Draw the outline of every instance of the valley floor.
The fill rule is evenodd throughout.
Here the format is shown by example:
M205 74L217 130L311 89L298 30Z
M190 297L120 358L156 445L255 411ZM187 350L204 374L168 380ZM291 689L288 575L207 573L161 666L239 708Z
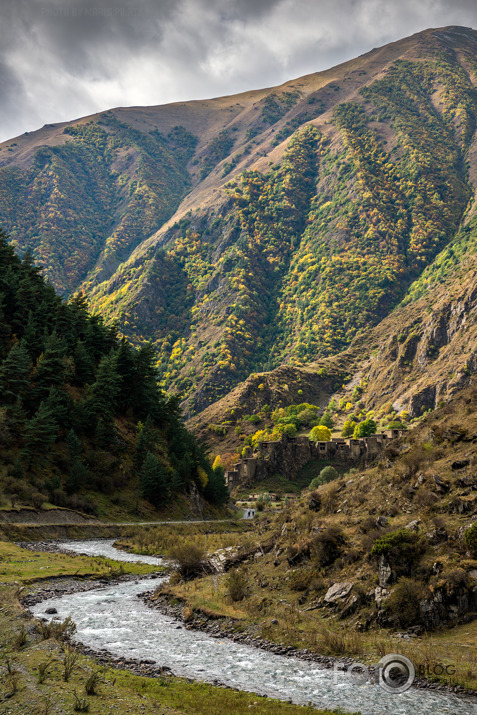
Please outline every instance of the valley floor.
M156 677L142 677L127 671L98 664L97 660L71 648L67 642L33 618L21 605L20 599L39 582L73 576L89 579L110 579L124 573L144 575L158 568L141 564L119 564L103 558L38 552L23 549L8 542L0 542L0 712L15 715L53 715L58 713L87 712L105 715L109 713L173 714L248 713L250 708L259 713L288 713L319 712L323 715L332 715L328 710L319 711L261 697L256 695L170 676ZM65 681L65 668L68 661L74 664L71 676ZM96 678L95 694L87 694L86 690Z

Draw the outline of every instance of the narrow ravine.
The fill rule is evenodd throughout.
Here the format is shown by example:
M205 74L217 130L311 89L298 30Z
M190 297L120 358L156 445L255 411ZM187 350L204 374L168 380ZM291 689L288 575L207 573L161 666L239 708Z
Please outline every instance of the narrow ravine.
M35 616L47 618L45 611L49 608L57 608L56 618L63 619L70 615L77 625L76 640L97 651L106 650L118 657L153 660L159 665L169 667L175 674L209 682L219 681L230 686L301 704L312 703L317 707L340 708L350 711L360 711L364 715L441 715L477 715L477 706L468 699L461 699L454 695L413 688L402 695L388 694L374 684L355 685L341 675L335 684L333 672L310 662L271 653L225 639L219 639L198 631L186 630L178 621L144 605L138 594L158 587L158 579L142 578L138 580L49 599L38 604L31 609ZM144 557L117 551L112 545L112 540L61 543L59 547L91 555L103 555L123 561L144 561L160 564L160 558Z

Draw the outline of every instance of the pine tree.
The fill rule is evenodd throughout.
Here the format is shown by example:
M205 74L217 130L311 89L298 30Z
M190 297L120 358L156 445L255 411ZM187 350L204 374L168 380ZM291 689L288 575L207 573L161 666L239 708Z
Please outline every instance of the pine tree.
M6 317L4 306L4 295L0 293L0 360L4 358L6 353L6 348L11 334L11 330Z
M116 437L116 429L114 423L111 419L104 419L100 418L97 423L94 435L94 443L99 449L106 450L111 449Z
M44 401L48 409L52 414L59 426L63 429L70 425L71 404L71 400L65 392L57 387L51 387L47 397Z
M88 482L89 476L89 472L87 468L79 458L72 459L68 472L68 478L65 485L66 491L69 494L75 493L81 490Z
M71 458L81 457L83 453L83 446L76 433L72 427L69 432L67 436L66 442L68 447L69 454Z
M102 358L99 364L96 374L96 379L90 390L90 402L95 413L105 421L112 420L117 408L117 400L120 389L120 379L117 370L115 353L111 353Z
M151 418L149 415L144 423L138 422L138 432L134 457L134 466L138 471L142 468L146 455L154 449L155 445L155 436L153 432L153 423Z
M10 472L10 476L15 479L18 480L22 480L24 477L24 471L22 463L20 457L17 457L14 462L13 466Z
M49 336L45 342L45 349L38 359L34 372L35 394L38 400L42 400L48 393L51 386L57 386L62 384L65 376L65 361L64 363L65 347L63 342L59 338L55 331Z
M29 390L29 377L31 369L31 362L27 351L23 344L15 343L0 367L0 389L2 396L2 402L9 404L14 404L18 398L25 398Z
M223 467L219 465L214 469L209 469L208 476L209 479L204 491L204 495L208 500L217 505L222 505L226 503L229 497L229 492L225 480L225 471Z
M126 412L129 408L137 412L138 398L138 389L140 389L134 351L130 344L123 338L117 351L116 360L117 371L120 378L120 388L118 396L118 407L121 412Z
M95 367L94 360L88 353L84 344L81 340L78 340L75 345L73 354L74 366L74 375L76 384L83 386L90 383L94 379Z
M56 439L58 430L58 425L53 415L44 402L42 402L33 418L25 424L24 433L24 444L23 455L29 469L34 462L41 464L48 459L49 449Z
M163 465L153 453L148 452L144 460L140 475L140 484L143 497L156 506L160 505L167 502L169 496L167 486L167 476Z
M30 356L34 360L36 360L42 352L44 348L43 342L44 334L40 329L33 311L30 309L24 330L22 341Z

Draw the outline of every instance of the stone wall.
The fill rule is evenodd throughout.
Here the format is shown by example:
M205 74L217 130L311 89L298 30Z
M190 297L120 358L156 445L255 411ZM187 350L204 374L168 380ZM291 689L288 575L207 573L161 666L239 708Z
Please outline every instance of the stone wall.
M292 481L295 479L301 468L311 460L327 460L340 465L364 463L377 457L390 441L400 436L401 430L388 430L384 432L360 439L348 439L334 438L328 442L311 442L307 436L289 437L283 434L281 439L273 441L265 441L260 444L257 452L253 453L250 447L246 448L245 456L240 461L233 465L233 469L226 472L226 480L230 490L239 485L252 484L266 479L278 474Z

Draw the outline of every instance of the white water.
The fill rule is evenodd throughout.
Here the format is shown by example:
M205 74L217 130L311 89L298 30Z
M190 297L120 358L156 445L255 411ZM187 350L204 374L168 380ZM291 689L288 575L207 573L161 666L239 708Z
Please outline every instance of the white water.
M105 649L117 656L155 660L158 665L168 666L175 674L210 682L217 680L231 686L281 699L304 704L311 702L317 707L342 708L348 711L361 711L362 715L434 715L477 715L477 706L454 696L424 690L412 689L401 695L388 694L374 684L354 685L343 676L334 684L332 671L292 657L281 656L224 639L217 639L201 632L180 628L177 621L146 606L137 596L141 592L154 589L161 581L148 578L52 599L36 605L32 610L37 617L45 617L45 609L55 607L61 620L70 615L77 625L76 639L95 649ZM131 555L118 552L112 546L112 541L100 540L64 544L68 548L81 553L110 556L114 552L117 560L128 560Z
M164 560L158 557L134 554L119 550L113 547L114 540L105 539L94 540L58 543L58 548L63 551L70 551L79 554L91 556L101 556L119 561L131 563L143 563L151 565L161 565Z

